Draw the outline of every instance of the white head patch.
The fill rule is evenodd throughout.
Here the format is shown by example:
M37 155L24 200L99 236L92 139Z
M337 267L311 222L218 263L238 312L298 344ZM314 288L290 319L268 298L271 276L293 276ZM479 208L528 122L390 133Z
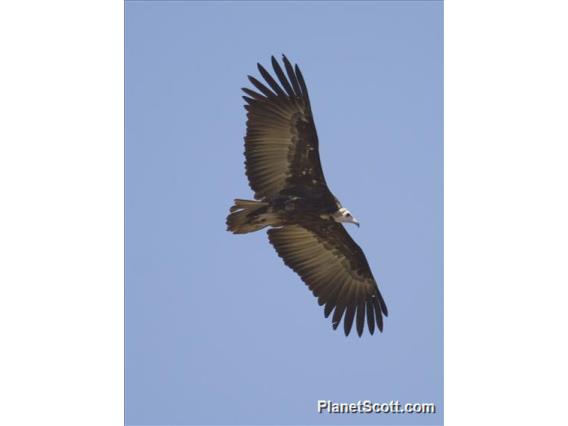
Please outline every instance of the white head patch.
M356 225L359 226L359 223L355 218L346 208L342 207L337 211L337 212L333 214L333 218L336 222L341 223L351 223Z

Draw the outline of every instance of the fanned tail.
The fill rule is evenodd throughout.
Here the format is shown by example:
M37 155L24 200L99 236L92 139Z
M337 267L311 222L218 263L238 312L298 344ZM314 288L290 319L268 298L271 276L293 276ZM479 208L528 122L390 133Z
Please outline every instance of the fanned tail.
M260 201L238 199L234 199L235 203L230 209L230 213L227 218L226 222L227 226L227 230L236 234L243 234L253 232L262 229L267 226L272 225L271 220L274 215L269 213L268 212L269 203Z

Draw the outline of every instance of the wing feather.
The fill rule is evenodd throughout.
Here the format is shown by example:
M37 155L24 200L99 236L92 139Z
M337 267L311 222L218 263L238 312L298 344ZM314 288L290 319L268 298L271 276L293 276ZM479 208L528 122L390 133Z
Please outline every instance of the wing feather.
M251 103L255 101L253 100L264 100L264 97L252 90L247 88L241 88L241 90L252 98L253 99L247 98L244 99L247 100L248 103Z
M255 78L251 76L248 76L249 81L259 90L267 97L273 97L276 95L272 92L265 86Z
M280 82L284 88L288 95L289 96L294 98L295 94L282 69L277 61L273 55L271 59L271 60L273 68Z
M259 71L262 76L270 86L271 88L277 95L282 96L286 96L286 94L282 89L276 82L272 77L260 63L258 63L257 66Z
M306 85L302 74L298 66L299 65L295 65L295 70L298 80L300 86L303 94L307 101L307 104L310 105L308 93Z
M358 305L357 306L357 316L356 320L357 332L359 336L361 336L363 332L364 328L365 318L365 307L366 301L362 298L361 298Z
M375 328L374 306L372 301L368 300L367 300L366 304L367 308L367 323L371 336L374 332Z
M364 254L358 245L354 242L341 224L329 221L315 221L300 225L286 225L280 228L273 228L268 231L269 240L285 263L298 274L317 298L320 305L325 305L324 313L327 318L333 311L332 324L335 330L343 318L345 335L349 334L355 321L357 333L361 337L365 326L365 317L369 331L372 335L376 325L382 332L383 322L382 315L387 315L386 306L371 272Z
M245 138L246 173L251 187L255 193L255 199L264 199L272 197L285 189L315 187L332 199L332 195L327 187L321 166L317 134L310 105L306 84L298 66L293 67L289 60L282 56L286 74L273 56L272 63L276 79L259 63L258 69L266 84L251 76L248 78L256 90L243 87L245 106L247 113L247 132Z
M283 60L288 76L289 79L293 87L294 92L296 97L301 97L302 93L301 89L298 82L297 78L292 65L288 59L284 54L283 56Z
M353 305L351 301L350 301L348 306L347 307L344 322L344 331L346 336L348 336L350 332L353 322L355 314L356 305Z
M344 312L346 308L346 305L342 304L338 304L335 309L332 321L332 325L334 330L337 329L338 326L342 318Z

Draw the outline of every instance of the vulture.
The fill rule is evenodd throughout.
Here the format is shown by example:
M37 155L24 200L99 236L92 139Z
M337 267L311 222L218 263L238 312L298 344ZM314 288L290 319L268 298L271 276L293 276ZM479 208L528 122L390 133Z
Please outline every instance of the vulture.
M336 330L342 319L345 336L349 335L354 322L359 336L363 334L365 322L371 335L376 327L383 332L383 317L388 315L387 307L379 290L364 253L343 226L348 223L360 225L355 218L332 193L326 184L319 156L319 143L305 80L297 64L293 66L284 54L282 60L283 66L272 56L273 76L260 64L256 64L265 84L250 75L248 78L256 90L243 88L247 116L245 142L245 168L249 184L254 193L254 200L235 199L226 221L227 230L235 234L244 234L270 227L267 232L269 241L286 265L298 274L324 308L325 317L332 315L332 327Z

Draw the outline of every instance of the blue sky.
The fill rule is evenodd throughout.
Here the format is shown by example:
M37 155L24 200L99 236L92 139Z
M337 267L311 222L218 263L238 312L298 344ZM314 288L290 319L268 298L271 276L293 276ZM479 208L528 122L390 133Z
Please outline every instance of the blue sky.
M442 287L442 99L442 2L128 2L125 13L125 150L125 248L125 350L126 424L440 424L442 415L322 415L315 412L318 398L346 402L368 399L377 402L434 402L442 412ZM390 311L382 334L345 337L340 330L334 331L311 293L297 276L283 264L267 241L265 231L237 237L225 231L225 219L233 198L251 198L243 167L244 112L240 88L248 85L246 74L256 75L256 62L268 65L271 56L283 53L300 65L308 87L320 141L320 153L326 179L332 191L361 223L361 228L348 227L348 231L364 250Z

